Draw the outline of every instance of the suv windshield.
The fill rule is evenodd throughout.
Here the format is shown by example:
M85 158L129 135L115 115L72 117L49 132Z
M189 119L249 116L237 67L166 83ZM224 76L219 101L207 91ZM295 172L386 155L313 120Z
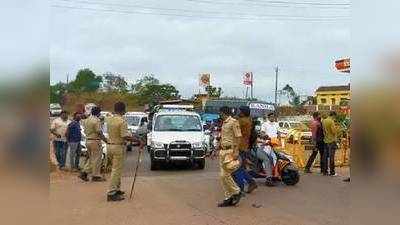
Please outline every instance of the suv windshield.
M138 116L126 116L126 120L128 125L131 126L138 126L140 121L140 117Z
M193 115L161 115L157 117L155 122L154 131L202 131L202 128L201 123L198 117Z
M308 131L308 127L304 124L299 122L294 122L290 123L290 126L293 128L298 129L304 131Z

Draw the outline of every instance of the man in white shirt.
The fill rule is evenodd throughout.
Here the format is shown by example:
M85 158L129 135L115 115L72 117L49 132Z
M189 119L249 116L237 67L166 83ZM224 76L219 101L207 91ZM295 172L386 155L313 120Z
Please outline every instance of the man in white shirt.
M272 113L271 113L267 115L268 119L263 122L261 126L261 131L262 131L270 138L276 138L279 136L278 131L278 124L275 119L275 115Z
M66 157L67 147L67 143L66 136L65 136L68 125L70 122L70 120L68 120L68 115L66 111L62 111L59 118L54 119L51 124L50 131L55 137L55 138L53 142L55 153L59 168L62 169L65 167Z

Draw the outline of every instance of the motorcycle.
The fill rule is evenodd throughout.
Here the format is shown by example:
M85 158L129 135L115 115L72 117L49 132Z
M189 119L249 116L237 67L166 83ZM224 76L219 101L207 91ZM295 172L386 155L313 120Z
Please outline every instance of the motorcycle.
M292 157L283 152L278 151L274 150L277 157L276 170L277 174L273 178L273 182L282 182L287 185L292 186L298 183L300 179L300 175L298 170L294 164ZM250 151L250 155L248 156L245 168L250 175L255 178L262 178L267 179L266 173L263 167L261 160L256 157L256 153L257 149L255 148Z

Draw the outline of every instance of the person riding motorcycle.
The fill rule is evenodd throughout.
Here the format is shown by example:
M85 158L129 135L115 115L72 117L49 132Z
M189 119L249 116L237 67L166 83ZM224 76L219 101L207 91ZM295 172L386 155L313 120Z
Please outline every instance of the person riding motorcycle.
M262 165L265 172L266 179L265 184L268 186L275 186L275 181L276 179L279 175L277 169L278 169L277 164L277 156L274 151L273 148L280 145L280 143L279 139L275 138L270 138L263 132L261 132L261 133L257 139L257 144L255 150L255 155L258 159L262 161Z

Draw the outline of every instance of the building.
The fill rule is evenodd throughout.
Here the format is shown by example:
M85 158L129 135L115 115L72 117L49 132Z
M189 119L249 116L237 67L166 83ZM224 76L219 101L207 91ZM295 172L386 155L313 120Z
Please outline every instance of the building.
M322 106L338 106L347 105L347 104L350 100L350 84L346 85L338 86L322 86L317 89L315 93L317 102L317 105Z

